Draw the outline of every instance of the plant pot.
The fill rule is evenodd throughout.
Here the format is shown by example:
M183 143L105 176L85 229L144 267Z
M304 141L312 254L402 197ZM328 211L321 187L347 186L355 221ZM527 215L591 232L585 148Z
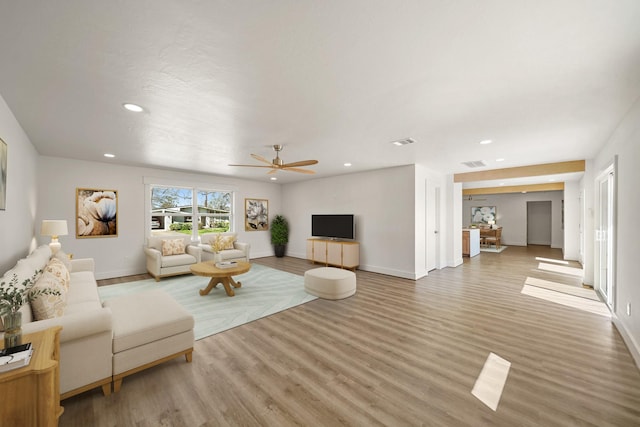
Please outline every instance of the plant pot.
M274 245L274 250L276 258L277 257L284 257L285 255L286 245Z
M22 332L21 328L22 318L22 313L18 311L19 312L10 313L3 316L3 324L5 329L4 336L4 348L8 348L17 346L22 344Z

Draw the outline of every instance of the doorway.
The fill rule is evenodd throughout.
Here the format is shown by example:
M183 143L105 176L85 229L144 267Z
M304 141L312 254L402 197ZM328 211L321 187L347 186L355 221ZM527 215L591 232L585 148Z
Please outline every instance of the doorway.
M596 220L595 243L595 284L596 288L600 293L611 310L615 311L614 300L615 302L615 251L616 183L615 179L616 173L616 159L612 163L596 180L596 208L597 216Z
M551 246L552 242L552 201L527 201L527 245L538 245Z
M440 187L436 186L431 180L426 180L425 187L425 213L426 217L425 236L425 265L427 273L428 272L440 267L440 236L439 232L440 224Z

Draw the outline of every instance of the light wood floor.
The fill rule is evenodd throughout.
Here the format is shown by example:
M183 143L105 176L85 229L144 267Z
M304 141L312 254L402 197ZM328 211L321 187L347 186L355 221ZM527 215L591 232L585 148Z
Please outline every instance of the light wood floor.
M610 319L520 294L526 276L580 285L576 279L538 270L535 256L560 259L560 251L542 247L511 247L500 254L485 253L464 262L463 266L431 272L428 277L413 281L358 270L358 292L342 302L319 299L196 342L192 365L178 359L126 378L120 392L104 398L98 389L63 401L64 411L59 426L336 426L640 426L640 373ZM470 393L490 351L510 361L512 366L497 411L490 410ZM312 267L307 261L293 258L264 258L251 261L298 274Z

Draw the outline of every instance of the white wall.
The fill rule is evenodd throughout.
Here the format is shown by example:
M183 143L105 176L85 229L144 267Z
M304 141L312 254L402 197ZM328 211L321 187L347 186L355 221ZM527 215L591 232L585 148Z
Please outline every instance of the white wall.
M564 197L564 259L578 261L580 258L580 228L583 227L580 202L580 184L576 181L565 182Z
M468 226L471 222L471 207L478 206L496 206L497 219L496 224L503 227L502 232L502 242L506 245L527 246L527 201L552 201L552 221L551 248L563 248L564 233L562 226L562 206L563 192L559 191L500 194L476 196L472 198L486 200L468 200L463 197L462 218L462 227Z
M415 220L415 166L405 166L325 178L321 178L308 181L283 185L283 214L289 220L291 229L287 255L306 259L306 240L311 237L311 214L356 214L356 239L360 244L360 269L413 279L418 273L414 261L414 249L416 245Z
M7 166L6 209L0 212L0 270L0 276L6 271L14 266L17 260L25 256L35 248L36 244L34 238L34 220L37 209L37 186L36 177L38 153L8 107L3 98L0 95L0 137L7 145Z
M635 358L636 364L640 367L640 287L638 279L638 259L640 252L640 234L638 226L637 216L640 211L640 192L637 187L640 180L640 169L637 164L640 159L640 98L634 105L614 133L606 145L596 157L594 161L594 179L611 162L614 156L618 156L617 181L617 214L615 218L616 234L616 269L614 303L615 307L614 321ZM626 306L631 303L631 316L626 315Z
M43 156L38 160L39 180L38 208L36 218L36 234L40 244L47 243L49 238L39 237L39 225L42 219L64 219L68 221L70 235L59 238L65 252L73 253L75 257L93 257L96 263L96 278L101 279L142 273L146 272L143 248L146 231L145 187L143 180L165 184L172 181L185 185L190 183L195 186L200 185L209 189L235 189L234 209L236 214L236 229L239 241L251 243L251 258L273 255L269 231L245 232L243 226L244 198L268 199L270 219L281 211L281 184L264 183L210 175L182 173L157 169L124 166L101 162L91 162ZM111 238L76 239L75 234L75 197L77 188L95 188L118 190L118 236Z

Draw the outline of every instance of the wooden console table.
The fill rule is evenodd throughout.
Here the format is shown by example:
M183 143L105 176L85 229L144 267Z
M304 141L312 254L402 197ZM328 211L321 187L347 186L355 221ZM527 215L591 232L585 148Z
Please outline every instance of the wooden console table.
M359 266L359 243L357 242L311 238L307 240L307 259L315 263L320 263L329 266L329 265L354 270Z
M62 327L54 327L43 331L23 335L23 343L31 342L34 349L32 357L28 366L0 373L0 424L8 426L35 427L53 427L58 426L58 420L64 409L60 406L59 363L59 337Z

